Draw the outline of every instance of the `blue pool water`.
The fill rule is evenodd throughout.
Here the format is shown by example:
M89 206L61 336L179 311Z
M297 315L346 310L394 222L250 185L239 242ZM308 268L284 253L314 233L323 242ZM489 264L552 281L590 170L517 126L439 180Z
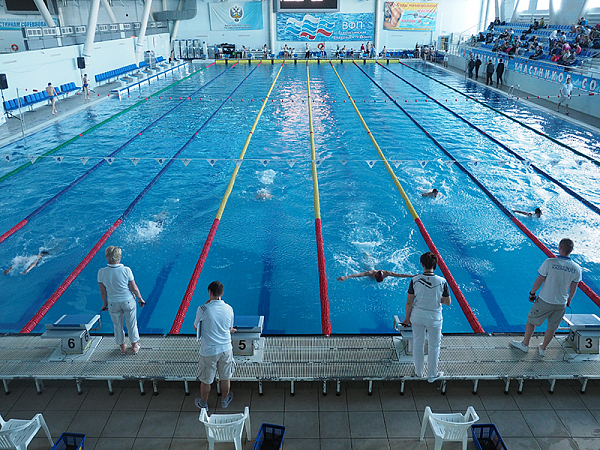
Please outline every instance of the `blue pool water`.
M0 234L5 232L91 167L204 84L209 84L121 151L113 163L104 165L0 244L0 268L17 267L0 278L0 332L18 332L69 275L162 167L155 159L172 157L202 125L206 126L178 158L189 159L188 165L176 160L105 244L123 247L123 263L131 267L148 306L138 311L140 332L168 334L246 138L280 66L211 66L174 86L57 151L53 156L65 156L60 164L49 156L0 183ZM284 65L251 140L198 283L181 331L191 334L196 308L207 299L206 286L216 278L225 284L225 299L239 315L265 315L265 333L305 334L321 332L319 285L315 236L305 65ZM336 282L338 276L374 268L418 274L420 254L429 250L330 65L311 65L310 76L324 246L333 333L391 333L393 314L403 315L409 279L387 279L381 284L365 278ZM545 255L540 251L438 147L355 65L335 66L373 134L485 331L522 331L529 305L526 297ZM410 114L509 209L543 209L542 219L522 218L523 223L554 252L561 237L572 237L576 245L573 258L584 267L584 282L600 293L600 216L435 103L381 67L369 64L359 66ZM446 86L400 64L391 64L389 69L484 130L594 204L600 207L599 167L572 152L449 89L448 85L483 100L491 96L484 87L435 68L416 63L415 68L443 82ZM0 150L0 154L13 157L0 163L0 176L78 134L177 79L172 77L121 101L110 100ZM599 136L520 102L491 99L489 104L592 157L600 159ZM55 304L35 330L65 314L97 313L102 306L95 274L106 264L103 247ZM471 332L471 328L453 295L453 304L444 311L444 332ZM596 312L598 307L580 290L573 301L573 313ZM27 275L20 274L32 256L45 249L51 252ZM443 193L436 200L419 195L435 186ZM113 331L108 314L104 313L102 331ZM224 106L206 123L224 99ZM85 166L79 157L90 157ZM136 166L129 158L141 158Z

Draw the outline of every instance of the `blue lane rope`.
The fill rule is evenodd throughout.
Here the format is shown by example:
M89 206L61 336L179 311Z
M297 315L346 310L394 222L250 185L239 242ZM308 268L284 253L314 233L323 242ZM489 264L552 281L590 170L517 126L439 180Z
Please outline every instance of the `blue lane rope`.
M71 183L41 205L28 215L18 224L14 226L8 231L2 235L1 242L18 230L49 206L77 185L107 162L106 159L103 159L84 173ZM199 92L218 78L235 67L235 65L222 72L195 91L177 104L152 122L141 131L137 133L108 156L108 158L113 157L119 153L127 146L153 126L182 105L187 102L187 98L191 97Z
M490 192L487 188L450 153L432 136L403 108L376 82L361 68L355 64L375 85L420 129L424 132L427 137L445 154L488 196L493 203L497 205L502 212L541 249L548 257L555 257L555 255L529 230ZM596 305L600 306L600 296L590 289L585 282L581 281L578 285Z
M467 120L417 87L402 77L380 63L379 65L392 74L443 108L490 140L498 145L522 162L526 162L527 160L494 137L488 134L480 128ZM572 196L581 202L596 213L600 215L600 208L592 203L576 192L574 191L552 176L532 163L529 165L533 170L552 182L556 184Z

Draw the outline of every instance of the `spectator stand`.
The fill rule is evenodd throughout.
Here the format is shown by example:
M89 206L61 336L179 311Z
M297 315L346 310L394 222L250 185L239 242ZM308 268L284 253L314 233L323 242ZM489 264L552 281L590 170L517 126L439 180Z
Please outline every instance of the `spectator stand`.
M132 88L140 87L144 83L149 83L154 78L158 79L159 75L164 75L177 69L179 69L188 65L186 61L176 64L170 66L164 62L166 60L161 56L155 59L157 63L156 68L152 69L148 68L148 64L144 61L140 62L139 68L144 70L140 72L139 80L135 81L131 78L119 78L122 83L121 87L113 89L109 92L112 94L116 94L120 100L125 91L128 95ZM144 73L146 76L140 74Z

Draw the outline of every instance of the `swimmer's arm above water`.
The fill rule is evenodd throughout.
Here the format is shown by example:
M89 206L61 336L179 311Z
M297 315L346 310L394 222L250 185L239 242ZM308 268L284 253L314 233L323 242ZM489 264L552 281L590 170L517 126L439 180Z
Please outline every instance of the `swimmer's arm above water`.
M529 212L522 211L518 210L513 210L514 213L516 213L524 215L529 217L533 215L533 213Z
M366 277L368 276L373 278L376 271L375 270L372 270L368 271L359 273L351 274L347 276L341 276L336 279L339 281L344 281L349 278Z
M411 278L415 276L416 275L408 274L402 274L396 273L389 271L384 270L383 273L385 277L389 276L393 277L406 278Z

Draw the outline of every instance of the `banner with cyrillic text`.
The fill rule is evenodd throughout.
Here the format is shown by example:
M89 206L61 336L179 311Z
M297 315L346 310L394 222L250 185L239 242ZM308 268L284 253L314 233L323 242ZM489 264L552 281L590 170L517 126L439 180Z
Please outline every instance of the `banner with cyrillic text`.
M388 30L425 31L435 31L438 3L420 3L398 2L384 2L384 29Z
M278 41L368 41L373 40L374 32L374 13L356 13L352 14L332 13L317 13L313 14L293 13L278 13L277 18L277 31Z
M242 3L220 2L218 3L209 3L210 19L210 26L211 30L263 30L262 2L248 2Z

